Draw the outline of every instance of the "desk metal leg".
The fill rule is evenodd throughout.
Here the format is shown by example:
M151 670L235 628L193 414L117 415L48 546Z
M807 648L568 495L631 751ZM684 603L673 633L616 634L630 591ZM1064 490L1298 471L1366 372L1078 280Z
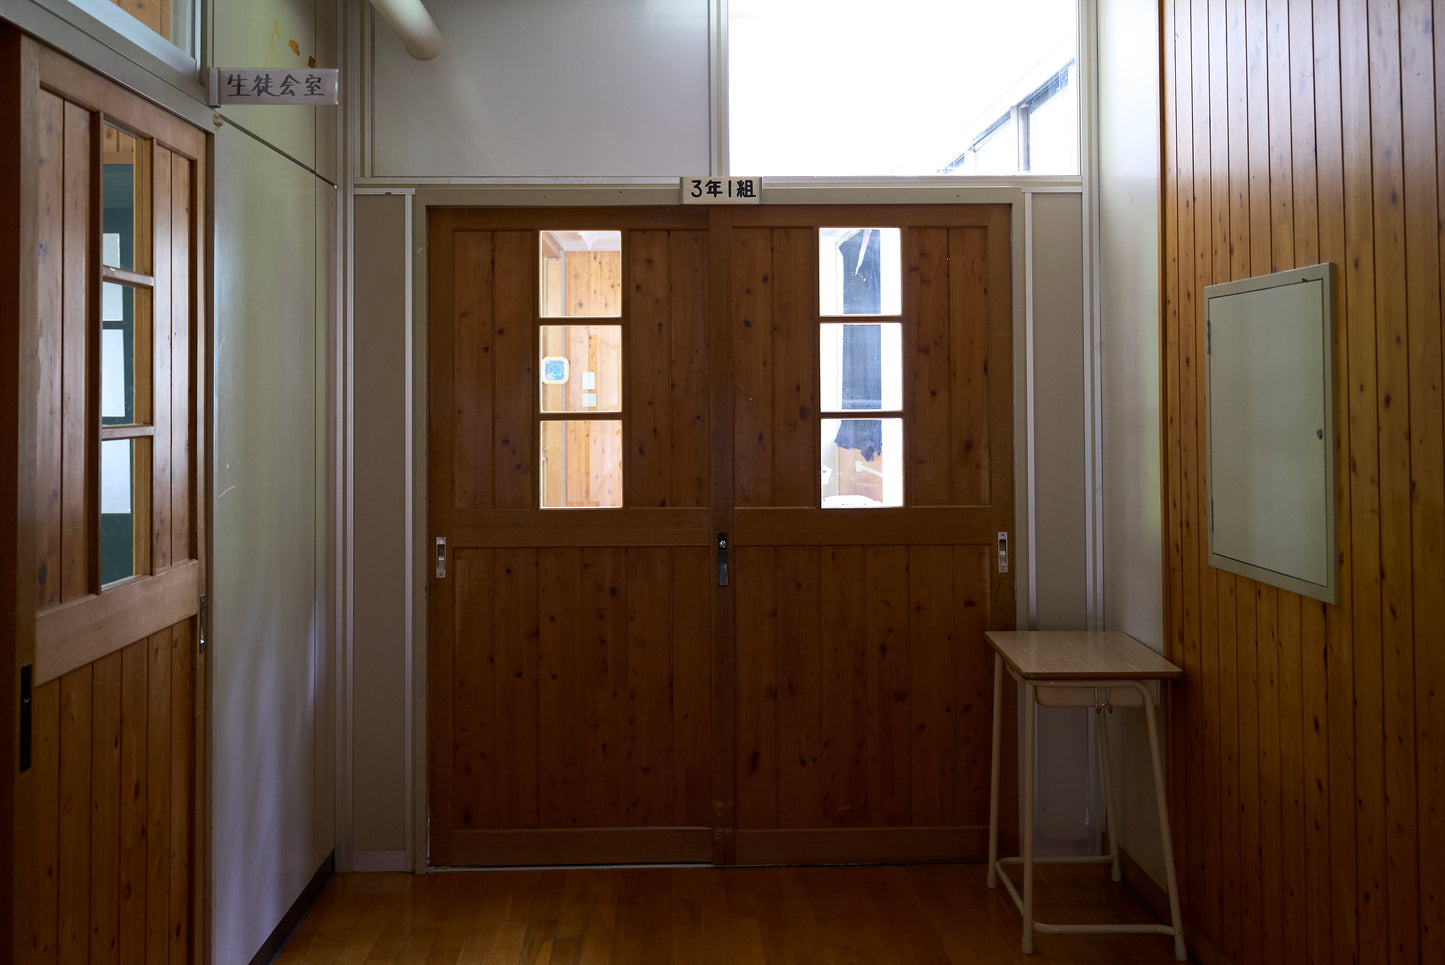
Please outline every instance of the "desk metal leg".
M1022 950L1023 954L1032 954L1034 950L1034 788L1036 709L1037 688L1033 683L1024 682L1024 711L1025 735L1022 819L1023 825L1023 905L1022 909L1023 927Z
M1112 880L1116 883L1122 881L1118 849L1117 813L1113 796L1112 773L1107 726L1108 708L1106 706L1096 706L1096 736L1100 758L1104 788L1105 812L1105 828L1109 841L1109 854Z
M1145 709L1151 753L1157 804L1160 824L1172 925L1174 929L1175 960L1182 962L1187 961L1187 952L1184 943L1176 873L1172 850L1172 839L1168 815L1164 776L1159 746L1154 704L1146 690Z
M1001 656L995 652L994 659L993 714L990 783L990 805L987 886L992 889L998 886L997 874L999 815L1001 736L1003 693L1003 662Z

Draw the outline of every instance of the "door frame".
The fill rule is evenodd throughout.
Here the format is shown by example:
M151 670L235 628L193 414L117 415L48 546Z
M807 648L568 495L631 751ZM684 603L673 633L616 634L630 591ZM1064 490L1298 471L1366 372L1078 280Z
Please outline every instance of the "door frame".
M427 237L429 208L462 207L556 208L561 207L628 207L674 205L680 202L680 186L671 181L650 183L537 185L529 184L399 186L389 190L409 195L407 333L410 350L409 387L410 417L403 442L410 455L407 490L413 493L428 492L428 249L415 241ZM1029 380L1030 314L1025 300L1028 265L1026 231L1026 190L1020 186L913 185L906 187L842 184L814 181L767 187L766 204L850 206L1007 204L1010 208L1010 259L1014 410L1013 415L1014 520L1010 561L1020 575L1029 571L1031 505ZM428 580L432 549L425 499L413 499L408 509L409 542L412 548L408 664L411 678L407 724L410 730L408 767L412 871L427 872L427 717ZM1031 604L1029 581L1015 579L1015 620L1025 627ZM370 194L388 190L383 184L368 183L361 189ZM714 662L714 674L728 670ZM727 271L725 262L709 272Z

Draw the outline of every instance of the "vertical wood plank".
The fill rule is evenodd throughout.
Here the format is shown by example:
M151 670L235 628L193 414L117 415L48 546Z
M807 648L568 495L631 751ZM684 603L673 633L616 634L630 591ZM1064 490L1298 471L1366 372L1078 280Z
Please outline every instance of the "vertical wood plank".
M1372 893L1373 904L1383 907L1383 922L1391 962L1419 961L1418 850L1415 759L1414 618L1411 508L1412 504L1410 378L1411 350L1407 300L1407 265L1401 93L1401 29L1398 4L1368 4L1369 29L1371 161L1373 195L1378 419L1381 593L1380 634L1383 765L1383 835L1374 844L1379 857L1370 863L1375 874L1384 869Z
M119 780L119 829L120 839L118 892L119 900L119 961L126 965L143 965L145 959L147 794L146 768L148 695L147 690L148 664L147 640L141 640L122 651L120 775Z
M166 962L169 957L168 936L169 914L171 797L169 793L171 770L170 702L171 698L170 630L165 630L148 637L147 740L146 782L147 787L146 948L145 960L149 963Z
M450 336L450 355L434 356L438 359L452 358L451 379L433 378L434 405L452 418L449 450L453 463L454 507L469 509L489 508L493 503L491 459L493 448L493 383L492 346L494 326L493 286L497 283L493 268L492 232L451 230L445 222L433 228L433 246L440 240L451 248L451 262L444 262L445 250L436 252L436 261L449 264L443 280L446 286L433 288L440 312L447 294L451 294L450 315L432 326L434 344L439 336Z
M89 962L94 963L118 962L119 936L121 761L122 653L117 650L92 664L92 687L90 819L90 864L88 876L91 883L90 907Z
M495 778L506 773L508 779L495 783L489 792L500 796L500 826L511 828L537 828L538 814L538 673L537 550L509 549L497 551L493 585L497 664L496 680L494 750L497 756Z
M450 730L439 766L449 777L432 785L432 795L445 798L433 807L434 823L459 830L497 827L500 823L500 803L493 784L499 755L494 751L494 733L498 722L495 707L497 689L497 631L492 616L492 552L464 549L453 554L454 633L452 646L432 649L449 651L452 673L447 681ZM440 864L448 861L445 850L436 858Z
M868 771L870 775L869 811L872 826L904 826L910 823L912 810L912 789L910 732L912 717L910 701L911 675L908 624L909 588L908 551L907 547L870 547L865 550L866 583L870 588L866 618L869 691L868 717L874 723L870 735Z
M62 602L61 544L63 480L62 389L64 346L65 155L64 104L58 96L42 91L36 95L37 123L37 240L35 274L38 323L35 464L37 502L35 528L37 556L36 575L39 591L37 606L41 610Z
M734 503L737 507L772 504L772 440L768 437L772 424L771 332L772 232L766 229L736 229L732 230L731 329L734 394L733 418Z
M948 435L954 486L950 501L960 505L984 505L990 500L989 379L1002 377L989 367L987 228L956 228L948 230L947 251L950 327L950 369L951 423L955 430Z
M954 449L949 441L953 406L950 374L951 350L948 231L942 228L911 228L904 230L905 253L903 293L904 305L904 418L905 454L904 485L908 503L915 505L946 505L953 497L953 468L948 457Z
M585 744L583 756L584 798L587 819L598 827L622 826L624 819L622 774L626 756L626 687L628 678L626 561L624 549L583 549L582 554L582 632L584 665L583 686Z
M783 547L776 550L775 602L777 611L775 647L777 690L778 825L782 827L814 828L824 823L824 780L820 756L822 718L821 665L825 641L821 637L819 615L824 604L820 594L820 551L814 547Z
M35 859L33 880L35 893L30 905L31 911L30 922L19 925L29 929L29 952L36 963L57 962L59 945L60 877L61 722L62 718L61 680L54 680L34 689L32 702L33 737L32 768L34 772L35 824L32 832Z
M955 655L960 643L953 635L953 549L946 546L911 546L908 558L909 590L908 634L911 683L911 825L936 827L956 823L951 819L958 802L952 797L956 759L953 703L958 699L953 686L956 674Z
M708 416L709 392L709 343L707 329L708 286L705 273L708 247L707 235L702 232L671 231L669 235L669 304L671 405L671 467L670 506L708 506L710 423Z
M773 231L773 260L771 272L771 353L767 361L771 368L771 439L773 474L772 505L810 506L819 505L819 440L813 418L819 407L819 381L817 300L817 234L813 230L786 228Z
M1440 164L1440 151L1445 148L1445 126L1440 119L1445 68L1445 31L1440 30L1445 4L1405 0L1400 5L1403 128L1410 362L1412 568L1415 605L1414 666L1418 854L1445 856L1445 700L1445 654L1437 642L1445 622L1445 601L1437 588L1445 584L1445 490L1430 481L1445 480L1445 400L1442 349L1442 251L1445 247L1445 165ZM1445 959L1445 862L1422 858L1419 863L1419 960Z
M1302 639L1300 597L1283 591L1278 594L1277 627L1277 657L1279 805L1278 824L1265 823L1263 834L1273 834L1278 827L1282 902L1278 921L1266 927L1264 955L1274 955L1280 960L1308 961L1308 874L1306 854L1306 833L1310 816L1305 804L1308 769L1302 727L1304 708L1302 653L1317 654L1319 641L1312 641L1307 647ZM1290 927L1285 922L1300 923Z
M1258 586L1252 581L1239 579L1236 586L1237 628L1236 668L1238 793L1239 845L1240 942L1241 960L1258 961L1261 954L1263 935L1261 903L1265 891L1278 891L1277 866L1262 867L1261 815L1264 761L1260 759L1259 720L1261 713L1259 698L1259 667Z
M992 719L992 651L983 635L997 617L990 612L988 585L993 562L987 548L958 547L953 550L953 634L955 654L954 683L951 691L956 745L954 774L955 788L950 823L981 826L987 821L987 802L969 793L971 789L987 786L990 780ZM971 801L977 810L958 810Z
M546 828L581 827L582 779L581 662L579 620L581 609L581 553L576 547L538 550L539 673L538 677L540 737L538 741L540 790L539 801L539 823Z
M624 338L627 386L623 403L629 415L628 457L624 465L625 485L632 505L668 505L671 455L669 448L671 422L670 352L668 231L628 231L624 237L627 283L627 314Z
M191 943L194 856L196 852L196 837L192 808L196 776L193 770L195 761L194 674L195 642L193 621L188 620L171 627L169 650L170 667L169 720L170 742L170 780L164 792L170 795L169 818L169 908L167 932L170 962L187 962Z
M536 426L536 360L537 350L535 282L536 234L528 231L498 231L493 234L494 254L492 338L493 408L492 490L497 508L531 508L537 503Z
M1290 20L1287 0L1267 0L1268 34L1268 75L1267 88L1269 123L1269 161L1266 169L1269 181L1267 196L1269 203L1268 229L1261 241L1268 237L1269 262L1259 258L1254 264L1276 271L1296 267L1294 244L1292 132L1290 53ZM1259 237L1258 228L1252 228L1252 236Z
M673 577L666 548L637 547L626 550L627 590L627 773L628 777L626 819L629 826L667 826L673 824L673 710L672 617Z
M868 794L866 762L869 734L865 615L864 553L860 546L832 546L822 549L819 580L821 604L818 619L821 649L827 660L822 678L821 768L824 779L824 824L832 826L860 826L868 824Z
M58 883L58 958L60 962L84 961L89 953L91 866L91 790L92 668L88 665L63 676L60 681L59 748L59 839L57 873Z
M769 547L737 547L735 556L736 572L732 579L738 603L736 644L737 650L737 792L736 811L738 828L776 828L778 813L777 791L780 773L777 710L779 685L776 659L777 639L775 584L776 551Z
M155 434L152 439L151 512L151 562L156 571L166 569L174 559L187 559L190 554L182 550L181 557L174 556L172 482L173 432L185 433L190 421L183 414L177 422L173 396L173 338L177 325L173 308L172 195L172 154L156 144L152 150L151 185L153 273L156 282L150 298L151 361L152 377L151 420ZM146 300L137 292L137 316ZM183 376L179 395L187 394Z
M1351 591L1354 676L1356 834L1354 843L1358 872L1353 908L1358 928L1358 949L1376 949L1386 944L1385 839L1381 593L1379 403L1374 292L1376 278L1372 206L1370 88L1362 84L1345 82L1341 87L1345 178L1346 292L1350 383L1348 389L1352 478L1349 496L1355 581ZM1342 0L1340 7L1341 76L1351 78L1370 76L1368 5L1362 0ZM1336 960L1354 956L1354 949L1339 944L1337 933Z
M91 591L92 533L99 520L91 521L93 475L90 471L94 435L90 394L91 322L90 299L96 296L91 278L92 199L91 116L85 109L67 102L64 108L65 155L64 230L64 280L62 336L63 341L61 426L62 476L61 495L62 600L78 599Z
M1286 713L1280 690L1280 642L1278 638L1280 597L1284 595L1271 586L1256 584L1256 643L1255 647L1256 683L1254 706L1250 709L1257 721L1256 737L1258 804L1254 821L1248 829L1256 842L1256 857L1260 870L1261 891L1250 924L1258 921L1260 957L1262 961L1281 960L1286 895L1293 890L1298 880L1286 875L1283 864L1281 813L1282 782L1280 752L1280 724ZM1241 747L1241 761L1248 761L1248 751Z
M712 585L711 552L706 548L678 548L672 550L669 567L672 574L671 625L673 717L673 786L674 820L679 826L704 827L711 822L710 767L713 752L711 724L710 659L710 621L706 597Z

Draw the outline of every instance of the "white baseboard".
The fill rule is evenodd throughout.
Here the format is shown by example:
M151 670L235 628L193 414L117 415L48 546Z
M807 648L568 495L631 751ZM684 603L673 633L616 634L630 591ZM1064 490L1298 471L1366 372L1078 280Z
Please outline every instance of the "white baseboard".
M412 871L405 850L393 851L354 851L351 856L351 871L358 873L381 872L408 872Z

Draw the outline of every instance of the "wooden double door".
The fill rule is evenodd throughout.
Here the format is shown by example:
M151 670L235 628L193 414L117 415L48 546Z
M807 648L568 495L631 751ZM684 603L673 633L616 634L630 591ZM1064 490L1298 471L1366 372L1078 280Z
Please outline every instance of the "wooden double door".
M982 859L986 852L992 672L983 630L1013 625L1014 585L998 551L1013 519L1009 209L1005 206L763 207L746 208L431 209L429 225L429 525L437 556L428 591L429 862L434 866L635 862L792 863ZM829 294L881 273L848 313Z
M1 494L14 512L14 553L0 568L6 732L3 792L5 892L0 958L22 962L192 962L206 959L204 908L205 663L200 618L204 590L203 327L205 134L15 31L0 26L0 205L18 215L0 246L4 384L0 423Z

